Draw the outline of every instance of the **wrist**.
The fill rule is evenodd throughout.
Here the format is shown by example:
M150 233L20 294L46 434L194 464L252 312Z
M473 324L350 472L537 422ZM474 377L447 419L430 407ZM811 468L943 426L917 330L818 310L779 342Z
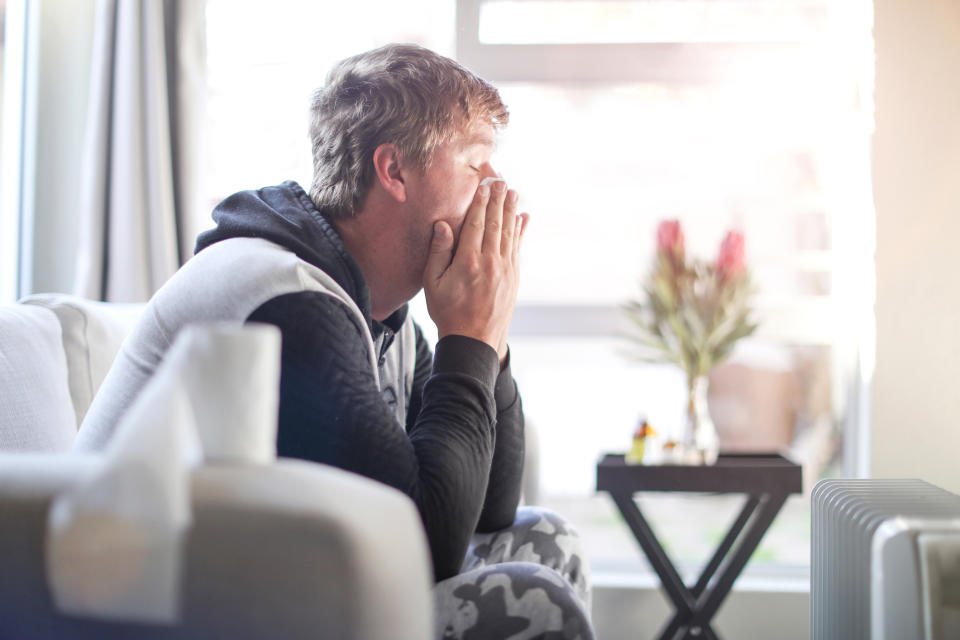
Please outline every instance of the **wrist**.
M439 339L435 348L433 367L433 374L446 373L462 373L478 379L492 390L499 373L496 352L490 345L470 337L457 334L451 334Z
M483 343L487 345L497 353L498 361L502 356L499 338L489 335L481 330L472 329L467 327L454 327L442 329L438 325L438 340L450 336L459 336L469 338Z

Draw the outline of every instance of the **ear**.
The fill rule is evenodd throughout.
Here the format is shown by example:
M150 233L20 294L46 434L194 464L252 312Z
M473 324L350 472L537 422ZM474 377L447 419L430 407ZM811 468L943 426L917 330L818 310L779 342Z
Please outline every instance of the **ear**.
M378 146L373 153L373 162L377 181L388 194L398 202L405 202L407 198L407 186L405 182L401 166L401 159L399 150L393 143L385 143Z

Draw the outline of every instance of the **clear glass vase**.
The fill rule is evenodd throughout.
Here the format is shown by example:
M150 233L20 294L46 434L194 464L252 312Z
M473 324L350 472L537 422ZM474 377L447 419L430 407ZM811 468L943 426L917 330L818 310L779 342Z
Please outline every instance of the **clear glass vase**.
M709 378L705 374L688 379L684 424L684 439L680 444L682 461L688 464L704 464L711 465L716 462L719 450L719 440L714 423L709 413L708 400Z

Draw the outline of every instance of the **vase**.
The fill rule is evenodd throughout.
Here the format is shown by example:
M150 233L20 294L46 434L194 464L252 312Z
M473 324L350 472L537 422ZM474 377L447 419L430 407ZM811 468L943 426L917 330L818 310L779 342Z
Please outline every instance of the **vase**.
M705 374L688 378L687 393L684 422L684 438L681 444L683 461L689 464L702 464L711 465L716 462L719 450L719 440L714 423L709 413L708 400L709 378Z

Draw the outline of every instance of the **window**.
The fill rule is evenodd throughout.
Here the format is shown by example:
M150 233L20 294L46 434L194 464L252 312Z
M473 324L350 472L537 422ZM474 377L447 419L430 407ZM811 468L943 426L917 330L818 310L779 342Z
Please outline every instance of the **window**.
M492 0L479 4L479 42L490 44L696 43L727 42L738 44L751 43L802 42L820 38L828 19L825 3L806 0L782 0L771 2L732 0L639 1L627 0ZM468 2L461 5L468 9L477 3Z
M23 0L0 0L0 303L12 302L18 298L20 271L20 242L21 180L23 145L23 106L25 74L27 7Z
M871 130L869 4L820 1L649 1L618 2L462 0L458 17L458 57L499 86L514 116L501 144L499 165L534 215L525 249L523 279L511 342L527 415L540 432L542 502L572 516L582 528L598 571L641 565L634 542L606 497L593 495L593 463L603 452L624 450L641 413L665 430L678 429L683 405L682 375L669 367L632 364L619 354L625 343L615 335L629 330L618 305L634 295L653 258L655 226L663 218L681 219L691 251L709 258L728 227L743 229L757 290L756 306L762 329L712 376L711 407L725 449L789 449L804 465L808 485L822 475L857 472L864 367L870 363L872 218L869 182L869 137ZM738 507L740 498L642 497L677 563L691 569L704 561ZM806 567L809 553L808 497L797 497L779 517L749 569ZM709 526L689 528L690 517Z
M334 63L350 55L395 41L419 43L445 55L453 55L454 5L447 0L416 0L401 3L364 0L346 3L318 3L283 0L267 4L253 0L207 0L208 104L205 121L207 148L202 169L209 210L225 196L242 189L257 188L295 178L308 189L312 170L308 132L309 99L314 89L323 84L325 74Z
M527 416L540 438L540 502L564 512L582 529L597 570L642 567L636 544L605 497L594 495L594 463L601 452L625 450L640 412L664 428L680 420L682 375L666 366L637 365L622 357L620 333L629 329L619 309L652 263L654 229L661 218L681 219L691 252L712 256L726 228L738 227L747 234L748 257L758 288L755 307L763 328L713 377L711 403L724 446L746 448L791 447L807 466L807 481L820 474L857 473L861 407L871 364L872 250L868 140L872 128L870 3L833 0L561 0L418 0L415 4L368 1L324 6L208 0L209 100L205 180L210 207L232 192L294 178L308 185L311 171L307 126L308 97L335 60L390 41L416 42L458 59L499 86L512 115L494 164L521 193L521 207L533 213L511 343ZM735 499L703 499L649 498L649 510L681 567L700 563L739 507ZM798 498L781 514L749 569L807 565L809 552L808 498ZM413 309L430 333L425 307L418 298ZM717 525L689 528L690 515Z

